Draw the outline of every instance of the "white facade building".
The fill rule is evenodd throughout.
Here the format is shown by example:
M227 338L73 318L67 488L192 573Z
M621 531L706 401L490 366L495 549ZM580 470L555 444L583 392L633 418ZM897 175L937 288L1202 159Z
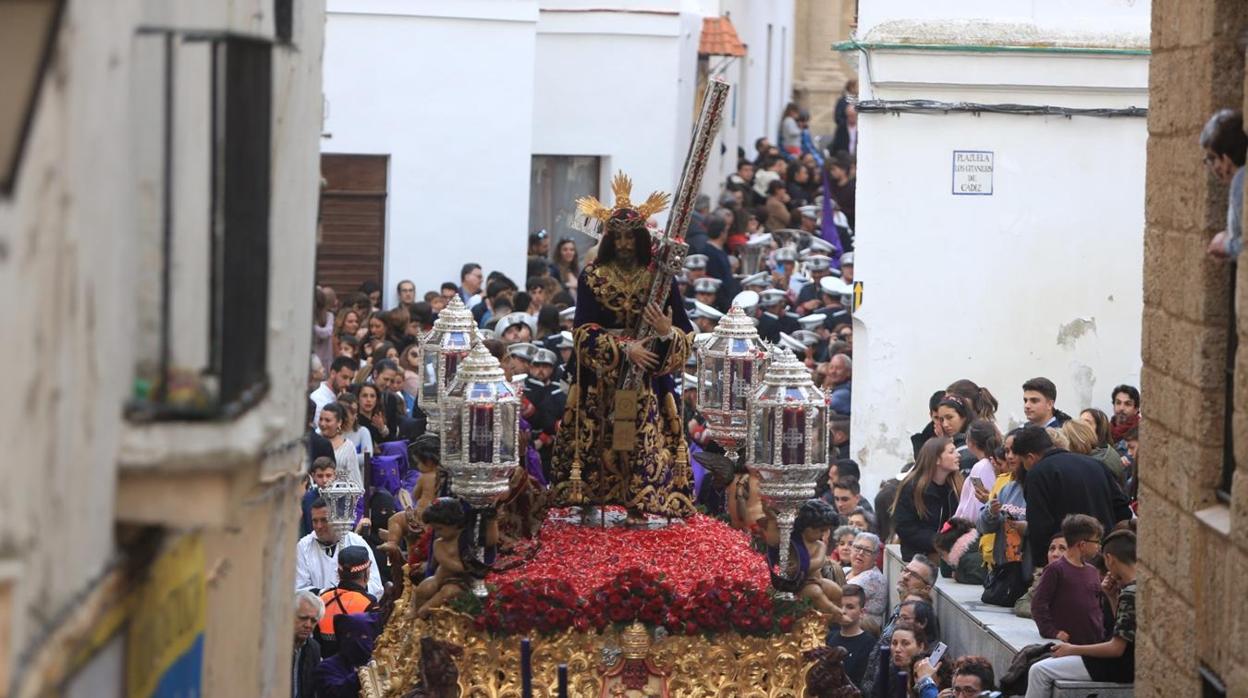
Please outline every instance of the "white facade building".
M0 135L23 153L8 190L0 189L0 289L9 300L3 318L9 328L0 356L15 372L0 414L9 448L0 489L0 695L122 696L141 695L289 696L290 690L292 588L306 408L322 95L323 2L66 0L58 25L20 25L22 11L57 3L0 3L0 71L25 71L40 91L20 105L30 127L14 133L10 119L0 119ZM47 62L20 50L24 42L47 38ZM26 100L31 91L9 92L8 100Z
M461 263L473 261L523 284L526 243L530 229L546 225L556 237L565 233L577 195L609 195L609 179L618 169L630 174L638 190L673 190L683 163L694 118L699 71L698 52L702 18L727 12L750 53L744 58L710 60L736 89L722 135L724 156L711 163L702 190L714 195L735 166L736 148L743 145L752 158L754 138L776 130L785 98L791 91L793 2L679 0L595 2L583 0L459 0L453 3L418 0L329 0L325 73L327 116L322 152L389 155L383 290L391 304L398 280L410 277L421 293L457 279Z
M999 400L998 423L1004 429L1022 422L1021 384L1030 377L1047 376L1058 385L1057 407L1073 415L1087 406L1109 409L1113 385L1139 382L1146 119L1126 110L1147 107L1149 5L1109 1L928 3L917 0L880 0L862 4L857 34L862 102L858 159L856 280L863 282L863 302L855 317L855 382L851 451L864 470L864 489L871 492L913 457L909 436L926 424L928 396L957 379L968 378L990 389ZM1112 110L1113 116L1004 114L963 110L905 111L909 100Z

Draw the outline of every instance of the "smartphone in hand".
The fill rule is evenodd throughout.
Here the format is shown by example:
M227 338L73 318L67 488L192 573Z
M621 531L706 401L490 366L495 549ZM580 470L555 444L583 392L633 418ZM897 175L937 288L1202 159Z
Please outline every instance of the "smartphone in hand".
M940 662L947 649L947 645L942 642L937 642L928 658L929 664L934 667Z

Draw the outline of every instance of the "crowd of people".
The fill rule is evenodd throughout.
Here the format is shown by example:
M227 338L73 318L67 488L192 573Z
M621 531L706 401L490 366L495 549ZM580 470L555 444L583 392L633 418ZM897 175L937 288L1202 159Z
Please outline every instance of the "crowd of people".
M822 553L816 606L834 618L827 643L846 649L845 673L864 696L972 696L1008 685L1029 696L1045 696L1059 678L1132 680L1135 607L1133 515L1141 394L1129 384L1114 388L1112 416L1090 406L1072 417L1056 409L1057 386L1042 376L1022 382L1020 395L1027 423L1002 433L996 419L997 401L989 389L962 378L931 394L927 421L912 438L914 459L871 500L863 496L860 467L849 454L853 362L854 192L857 127L852 85L847 85L831 150L818 145L800 108L787 108L776 146L760 137L752 160L743 154L714 207L710 196L698 197L687 238L690 250L676 284L697 333L708 333L733 305L755 319L760 337L794 352L829 398L830 464L807 518ZM407 583L418 584L436 572L431 533L446 520L436 502L450 493L435 431L421 408L421 340L453 297L470 309L483 343L499 360L509 381L522 385L521 461L498 513L504 541L534 535L551 475L551 457L567 398L580 272L596 250L583 254L576 238L530 234L524 283L471 263L463 264L458 278L420 296L410 279L396 284L397 305L384 310L381 286L369 281L349 293L317 286L308 403L310 470L302 505L304 537L298 542L294 696L356 695L354 669L365 663L379 629L365 612L384 607ZM942 646L932 592L940 577L983 587L983 600L1034 618L1040 635L1051 641L1019 676L997 677L984 657L931 657ZM700 509L778 545L767 533L774 521L757 495L757 483L740 467L727 471L699 410L692 362L680 378L685 434L699 489L693 494ZM321 490L341 476L365 488L354 530L339 534ZM900 602L892 607L882 565L884 544L897 541L906 567L896 587Z

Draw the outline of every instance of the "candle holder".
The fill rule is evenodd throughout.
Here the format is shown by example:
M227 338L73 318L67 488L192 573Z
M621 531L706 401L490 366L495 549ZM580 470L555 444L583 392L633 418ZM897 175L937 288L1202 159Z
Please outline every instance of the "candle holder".
M814 497L817 480L827 469L827 435L828 405L824 394L814 386L808 369L787 349L773 348L770 352L765 376L749 401L747 467L759 481L759 493L766 504L775 512L780 535L778 559L781 577L788 572L790 540L797 512L803 503ZM782 598L792 598L792 594L781 592Z
M362 485L349 478L345 468L337 468L334 481L320 490L320 496L328 503L330 525L337 533L341 541L346 534L354 528L357 505L364 493Z
M749 432L749 401L762 379L767 355L765 346L758 334L754 322L735 304L719 321L713 333L696 347L698 384L698 406L708 424L710 438L722 447L735 468L739 460L739 449L744 444Z
M513 385L507 382L499 361L478 341L473 345L441 399L443 431L441 442L441 462L450 474L452 491L486 518L494 517L496 500L508 491L508 480L513 468L518 467L520 398ZM474 546L476 554L483 564L489 564L494 551L488 549L482 527L478 527ZM473 591L477 596L486 596L484 580L474 580Z
M460 364L464 360L477 337L476 323L471 312L456 293L439 314L431 331L421 339L421 388L418 398L419 405L427 416L429 424L436 428L440 424L442 395L455 377Z

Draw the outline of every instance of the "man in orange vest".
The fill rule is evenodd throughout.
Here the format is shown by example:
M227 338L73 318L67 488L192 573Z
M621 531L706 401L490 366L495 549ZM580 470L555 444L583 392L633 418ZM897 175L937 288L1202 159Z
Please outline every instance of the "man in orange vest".
M320 596L325 606L325 612L318 625L318 630L323 657L330 657L338 651L338 645L334 633L334 615L364 613L372 610L377 601L367 590L367 585L371 563L367 549L362 546L348 546L340 551L338 557L339 584L326 590Z

